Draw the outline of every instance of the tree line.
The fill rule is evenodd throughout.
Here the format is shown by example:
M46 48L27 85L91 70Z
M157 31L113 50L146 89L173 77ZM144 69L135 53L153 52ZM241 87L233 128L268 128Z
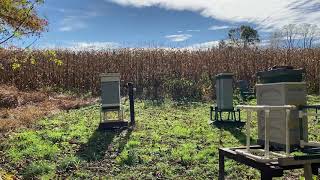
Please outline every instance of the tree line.
M285 48L289 49L296 48L313 48L320 45L315 42L320 41L320 29L317 25L304 23L305 24L290 24L286 25L279 29L272 31L269 38L263 40L268 42L268 45L266 47L277 49L278 48ZM232 28L228 31L227 38L226 40L221 40L219 43L219 48L230 47L230 46L235 47L241 47L246 48L260 45L259 43L262 41L258 32L254 27L247 25L241 25L240 27Z

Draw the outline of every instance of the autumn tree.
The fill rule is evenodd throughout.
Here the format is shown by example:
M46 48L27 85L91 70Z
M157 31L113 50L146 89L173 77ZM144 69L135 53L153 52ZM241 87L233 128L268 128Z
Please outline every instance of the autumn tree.
M40 17L37 11L37 7L43 3L43 0L0 0L0 47L3 47L9 43L12 39L25 37L36 36L40 35L40 33L46 30L47 22L44 18Z
M45 31L48 24L47 20L39 15L37 11L37 8L44 3L44 0L0 0L0 49L9 46L11 41L15 39L20 39L24 37L29 37L40 36L41 33ZM18 49L25 55L20 59L16 58L17 51L13 53L4 53L4 56L0 56L0 60L5 60L9 59L12 61L0 61L0 70L3 69L4 64L11 65L12 69L17 70L21 68L23 64L28 63L35 64L37 63L37 59L33 57L33 53L27 47ZM56 52L53 50L48 50L43 52L47 57L49 61L53 61L56 65L61 65L63 64L61 60L57 59Z

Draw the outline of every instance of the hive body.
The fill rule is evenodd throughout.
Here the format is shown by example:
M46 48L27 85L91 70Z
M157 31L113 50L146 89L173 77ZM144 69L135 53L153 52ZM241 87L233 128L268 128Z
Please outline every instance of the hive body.
M289 105L296 105L294 106L306 105L306 82L279 82L281 83L258 84L256 85L257 105L272 105L276 106ZM270 119L270 142L271 146L277 149L284 149L286 142L286 113L284 109L280 111L271 111L269 121ZM294 147L299 145L300 141L300 133L302 132L302 136L304 140L307 140L307 122L304 118L301 125L301 130L300 126L298 110L292 110L290 115L289 124L289 134L290 146ZM258 114L258 143L262 145L264 144L264 138L265 116L264 112L259 111Z

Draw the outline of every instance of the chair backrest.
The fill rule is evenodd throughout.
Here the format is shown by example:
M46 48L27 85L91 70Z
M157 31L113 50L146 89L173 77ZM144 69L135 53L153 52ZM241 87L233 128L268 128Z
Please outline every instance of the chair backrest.
M248 81L244 80L239 80L237 83L240 90L240 91L244 91L245 92L251 90L249 89L249 85Z
M101 92L102 106L111 107L115 107L120 106L120 73L106 73L100 75L101 79Z

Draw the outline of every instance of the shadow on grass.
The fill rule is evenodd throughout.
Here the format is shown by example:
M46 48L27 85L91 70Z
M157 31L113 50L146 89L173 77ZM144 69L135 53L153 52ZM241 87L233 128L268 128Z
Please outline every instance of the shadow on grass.
M81 159L89 162L103 160L107 152L109 147L116 143L112 141L117 140L119 145L118 151L120 154L129 139L132 132L132 129L119 129L117 130L96 130L92 135L86 144L81 145L81 146L78 152L77 151L77 156Z
M231 134L243 145L247 144L246 143L246 134L242 132L242 129L237 127L227 126L223 126L225 127L218 127L219 131L219 145L223 146L223 131L229 131L230 133Z

